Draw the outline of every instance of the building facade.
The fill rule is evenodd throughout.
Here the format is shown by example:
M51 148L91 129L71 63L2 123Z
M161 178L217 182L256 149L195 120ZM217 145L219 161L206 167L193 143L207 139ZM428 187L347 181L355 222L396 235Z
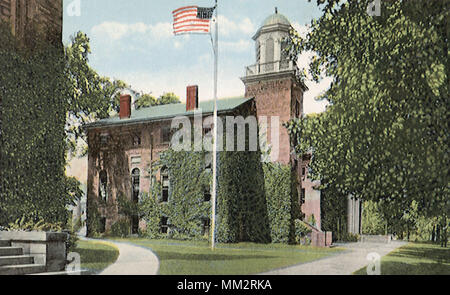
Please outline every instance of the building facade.
M313 220L314 226L320 230L320 191L315 189L320 183L312 182L308 177L308 170L309 156L298 158L291 151L290 139L287 130L283 124L294 118L300 118L303 114L303 93L309 89L297 78L298 67L289 58L285 50L285 41L292 27L288 19L276 10L274 14L268 17L254 36L256 57L256 63L245 68L246 75L241 79L245 85L245 97L255 97L258 118L263 116L271 118L277 117L279 122L278 131L278 140L273 140L272 124L268 118L267 141L271 149L271 160L286 165L290 164L297 173L299 186L297 190L299 194L299 201L306 220Z
M202 110L204 118L213 114L213 101L199 102L198 90L195 86L187 88L186 104L177 104L132 110L130 95L122 95L120 103L120 114L112 118L96 122L87 126L89 150L88 169L87 206L89 212L89 203L96 202L102 204L98 209L102 219L101 226L103 231L108 231L119 218L119 211L116 205L119 192L126 192L126 197L136 202L140 191L149 191L152 184L152 163L158 159L160 153L169 148L171 132L170 121L177 116L185 116L193 119L196 108ZM287 130L283 124L294 118L299 118L303 112L303 94L307 89L297 78L297 68L284 52L284 39L288 36L291 26L287 18L277 12L265 20L253 38L256 45L256 64L246 67L246 76L241 78L245 86L245 96L238 98L217 100L219 116L247 116L251 114L257 118L260 125L264 125L266 140L270 151L270 161L291 166L297 176L298 188L298 199L306 218L314 216L315 225L320 231L320 192L313 189L317 184L309 181L307 172L308 158L298 158L291 150L290 140ZM146 225L136 218L132 221L131 232L136 234L139 228ZM163 185L163 192L166 179L164 174L159 173L158 177Z
M62 38L63 5L61 0L0 0L0 19L10 23L12 32L20 41L25 37L25 33L32 25L36 25L38 30L46 35L49 40L61 44Z

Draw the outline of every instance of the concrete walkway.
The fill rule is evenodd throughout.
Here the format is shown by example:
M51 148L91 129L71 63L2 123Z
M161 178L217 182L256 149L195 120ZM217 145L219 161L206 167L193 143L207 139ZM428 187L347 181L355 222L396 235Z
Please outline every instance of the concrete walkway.
M146 248L126 243L107 240L100 240L83 238L83 239L93 241L106 242L113 245L119 249L119 256L115 263L114 263L101 272L99 275L157 275L159 268L159 261L157 256L150 250Z
M289 267L275 270L262 274L265 275L348 275L368 265L371 261L366 258L369 253L376 253L382 257L394 250L406 244L406 242L394 241L388 243L357 243L339 244L335 246L346 249L346 251L340 254L336 254L329 257L310 262Z
M159 268L159 261L157 257L153 252L146 248L133 245L127 243L123 243L108 241L116 246L119 250L119 256L116 262L105 269L100 275L157 275Z

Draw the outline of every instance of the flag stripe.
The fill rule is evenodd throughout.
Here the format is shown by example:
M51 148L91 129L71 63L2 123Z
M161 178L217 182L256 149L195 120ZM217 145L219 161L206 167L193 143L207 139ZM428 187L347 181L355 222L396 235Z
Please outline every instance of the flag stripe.
M208 33L209 31L210 30L202 29L185 29L183 30L179 30L175 31L175 34L185 33L192 32L203 32Z
M174 14L182 10L194 8L197 8L197 6L184 6L186 7L182 7L173 11L172 13Z
M192 24L188 25L184 25L176 27L173 28L176 30L186 28L191 28L195 29L196 28L200 28L209 30L209 25L201 25L195 24Z
M177 22L182 19L191 19L196 20L197 13L195 13L193 14L185 15L174 19L175 22Z
M206 18L204 12L205 8L199 8L196 6L186 6L173 11L173 16L174 20L173 25L174 34L193 32L200 33L210 33L210 26L211 20L207 14Z
M176 14L174 14L174 17L177 18L182 16L186 14L195 14L195 16L197 16L198 10L196 9L190 9L192 10L188 10L180 12Z
M176 22L177 23L173 25L181 24L189 22L194 22L205 23L209 24L210 22L210 20L193 20L189 19L185 20Z

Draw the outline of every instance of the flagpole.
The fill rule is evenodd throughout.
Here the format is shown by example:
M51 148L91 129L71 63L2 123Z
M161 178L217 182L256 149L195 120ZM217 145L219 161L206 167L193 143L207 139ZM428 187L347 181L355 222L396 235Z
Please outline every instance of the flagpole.
M218 82L218 0L215 0L215 41L213 45L214 49L214 113L214 118L213 141L213 173L212 196L211 201L212 205L211 216L211 249L214 250L215 248L215 237L216 215L216 206L217 184L217 138L218 134L217 129L218 115L217 104Z

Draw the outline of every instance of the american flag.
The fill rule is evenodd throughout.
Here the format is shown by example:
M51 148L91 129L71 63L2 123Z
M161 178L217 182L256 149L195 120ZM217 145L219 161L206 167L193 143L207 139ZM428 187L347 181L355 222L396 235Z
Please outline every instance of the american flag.
M174 23L173 22L174 35L192 33L210 33L210 24L213 14L215 8L206 8L194 6L185 6L187 7L182 7L173 11Z

